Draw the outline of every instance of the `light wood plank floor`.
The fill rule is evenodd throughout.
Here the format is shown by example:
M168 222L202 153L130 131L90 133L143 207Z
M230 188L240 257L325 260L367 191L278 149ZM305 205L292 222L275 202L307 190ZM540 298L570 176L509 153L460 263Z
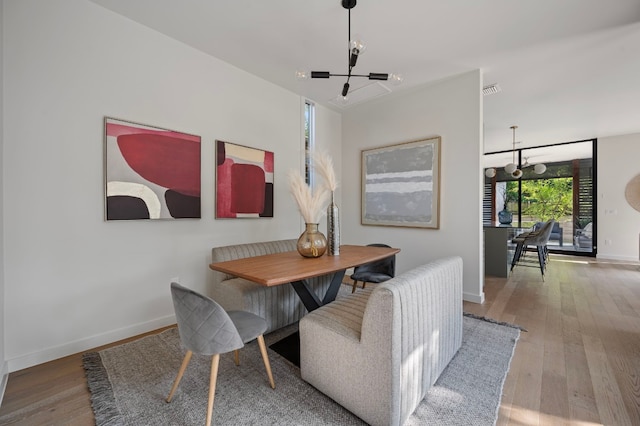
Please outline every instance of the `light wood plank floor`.
M517 267L509 279L487 278L485 284L486 302L482 305L464 302L465 311L520 325L529 330L522 333L505 384L497 425L640 425L640 265L600 262L588 258L552 256L545 283L536 268ZM82 366L81 353L11 374L0 411L0 425L93 425L94 421Z

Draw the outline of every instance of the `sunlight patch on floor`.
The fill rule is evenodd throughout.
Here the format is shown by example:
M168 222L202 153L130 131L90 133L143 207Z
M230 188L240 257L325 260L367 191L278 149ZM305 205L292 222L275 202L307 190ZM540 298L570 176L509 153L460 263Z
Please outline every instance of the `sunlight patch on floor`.
M559 258L557 257L552 257L553 262L562 262L566 263L583 264L588 264L592 263L592 262L584 260L566 259Z
M538 411L531 410L503 403L500 408L505 410L504 414L508 413L509 417L507 422L498 421L497 424L505 424L523 426L534 426L552 424L569 424L572 426L592 426L601 425L601 423L595 423L588 421L584 421L573 419L568 419L543 413Z

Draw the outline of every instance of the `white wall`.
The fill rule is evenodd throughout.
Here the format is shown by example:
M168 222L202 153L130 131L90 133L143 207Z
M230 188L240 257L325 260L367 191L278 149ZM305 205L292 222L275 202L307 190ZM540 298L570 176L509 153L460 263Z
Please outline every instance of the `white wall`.
M481 157L482 150L481 127L482 120L481 75L479 71L473 71L406 94L357 107L343 114L343 164L344 194L342 202L343 241L353 244L386 243L402 250L397 257L397 274L429 261L449 255L461 255L464 262L464 299L480 303L484 300L483 285L481 207L482 180ZM440 230L374 226L361 226L360 221L361 150L427 138L433 136L441 136L441 181Z
M640 213L631 207L625 199L625 187L632 178L640 173L640 134L625 135L598 139L597 154L597 189L598 193L597 218L598 227L597 232L597 259L603 259L639 261Z
M3 205L4 199L4 180L3 156L4 124L3 103L4 81L3 64L4 52L2 47L4 38L2 28L0 28L0 241L3 242L0 246L0 404L1 404L8 377L8 367L5 354L5 305L6 301L5 292L4 250L4 219L3 221L4 211ZM0 22L3 22L3 14L4 2L0 0Z
M197 290L206 291L211 246L299 236L303 224L287 189L286 171L303 166L301 100L298 96L84 0L17 0L4 2L4 172L5 312L5 353L10 372L166 325L174 321L168 282L174 277ZM202 219L170 221L103 221L103 120L106 115L202 136ZM214 144L215 138L269 150L275 152L275 217L271 219L214 220ZM317 127L319 148L334 149L340 145L340 115L318 106Z

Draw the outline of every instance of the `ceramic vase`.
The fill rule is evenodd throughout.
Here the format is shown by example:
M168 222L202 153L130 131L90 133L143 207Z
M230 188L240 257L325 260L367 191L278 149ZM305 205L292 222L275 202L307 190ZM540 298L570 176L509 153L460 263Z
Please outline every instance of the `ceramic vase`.
M305 223L305 230L298 239L297 244L297 250L303 257L314 258L322 256L325 252L327 248L327 239L318 229L318 223Z
M512 224L513 214L505 208L503 210L498 213L498 219L500 224Z

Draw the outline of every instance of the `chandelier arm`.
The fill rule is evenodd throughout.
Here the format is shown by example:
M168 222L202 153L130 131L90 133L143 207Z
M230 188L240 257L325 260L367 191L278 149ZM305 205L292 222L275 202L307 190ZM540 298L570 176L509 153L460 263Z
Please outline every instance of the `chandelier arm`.
M384 79L382 78L378 78L374 77L378 74L373 74L374 78L372 78L372 75L354 74L344 74L325 72L316 71L312 71L312 73L315 73L310 77L313 78L327 78L336 76L345 77L362 77L372 79Z
M335 74L331 73L330 76L350 77L364 77L368 78L369 76L369 75L351 74Z

